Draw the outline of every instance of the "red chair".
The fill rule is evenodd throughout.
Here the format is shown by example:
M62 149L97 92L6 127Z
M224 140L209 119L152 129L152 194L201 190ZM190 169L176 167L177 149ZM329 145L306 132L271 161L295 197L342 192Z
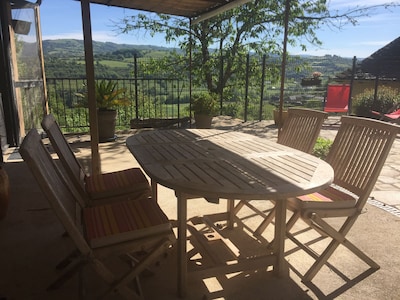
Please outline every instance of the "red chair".
M397 121L400 117L400 109L397 109L397 110L387 114L384 114L385 117L392 121Z
M324 111L330 113L348 113L348 105L350 93L350 85L346 84L331 84L333 85L328 85L327 90L326 100L324 108Z
M385 121L395 123L400 123L400 109L397 109L389 113L382 113L375 111L371 111L372 113L377 115L378 117L379 115L379 119Z

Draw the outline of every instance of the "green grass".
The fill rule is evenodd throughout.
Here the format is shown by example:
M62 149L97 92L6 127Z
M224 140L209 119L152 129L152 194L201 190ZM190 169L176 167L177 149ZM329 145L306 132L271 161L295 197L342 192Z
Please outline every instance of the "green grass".
M162 58L168 55L168 52L164 51L149 51L151 52L146 52L143 57L148 58Z
M100 64L111 68L127 68L128 66L128 62L124 61L118 61L106 60L102 60L101 59Z

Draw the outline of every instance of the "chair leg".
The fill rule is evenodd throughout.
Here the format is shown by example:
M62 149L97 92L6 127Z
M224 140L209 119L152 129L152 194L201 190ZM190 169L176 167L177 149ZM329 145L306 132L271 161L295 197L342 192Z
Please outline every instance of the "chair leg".
M112 282L108 281L110 284L110 288L101 298L107 298L107 295L116 291L128 299L143 299L143 295L141 295L141 288L139 287L137 293L127 287L127 284L133 280L152 262L164 252L171 244L171 239L165 238L155 245L153 251L149 252L148 255L141 260L126 274L121 278L117 280L113 280ZM110 278L107 273L110 271L103 269L104 270L98 269L107 277L102 277L109 280ZM138 281L135 282L138 284ZM105 267L103 264L103 268Z
M81 258L76 262L58 278L52 283L48 286L47 290L53 290L59 288L62 284L73 276L82 269L82 268L86 263L87 265L87 261Z
M157 182L153 179L151 179L151 184L152 198L156 201L154 202L158 202L158 187Z
M286 224L286 235L288 234L290 230L294 225L300 217L300 215L301 215L299 211L296 212L295 211L289 220ZM256 236L260 236L265 229L272 220L268 223L264 220L262 224L259 225L254 234ZM275 239L274 239L269 243L268 248L273 248L275 241ZM269 217L270 215L274 216L275 214L275 208L273 208L273 209L268 216ZM260 227L262 226L264 222L268 224L267 225L265 228Z
M300 217L301 215L300 211L295 211L291 217L288 221L286 225L286 231L289 232L293 227L297 221Z
M249 204L242 200L239 200L239 204L238 202L235 206L235 199L227 199L227 214L228 212L227 219L227 226L229 229L233 229L234 225L234 221L235 217L238 213L245 205L250 206L253 210L256 208L252 208Z
M352 220L348 219L342 227L339 232L332 228L328 223L321 219L318 215L314 214L311 221L317 223L319 228L320 228L329 236L333 239L328 246L311 267L304 276L303 281L308 282L312 280L322 267L332 255L339 245L343 245L351 251L362 260L369 265L372 269L378 269L381 267L379 265L365 254L358 248L353 244L345 238L344 234L348 232L350 227L355 221L356 217Z
M308 282L312 280L333 253L340 244L340 243L335 240L333 240L319 257L316 261L305 274L302 280L304 282Z
M233 229L234 225L234 219L236 214L235 209L235 200L233 199L227 199L227 228L232 229Z
M241 200L242 201L238 201L240 202L235 206L233 211L235 215L238 213L245 204L245 202Z
M86 291L84 279L84 269L82 266L78 271L78 293L79 299L85 299L86 293Z
M56 265L56 269L59 270L61 270L68 266L74 259L78 258L80 254L78 250L74 250L66 257L60 262Z
M254 233L255 236L259 236L265 231L268 226L272 221L275 216L275 208L273 208L268 215L263 221L257 228Z
M266 213L267 212L271 212L274 210L272 209L268 209L267 211L263 211L259 209L255 206L251 204L251 201L239 200L239 202L235 205L234 203L235 199L228 199L228 205L227 209L228 213L228 222L230 217L230 219L233 223L233 221L241 209L245 206L246 206L256 214L264 218L268 217ZM274 216L275 216L275 212L274 211L272 216L271 217L271 221Z

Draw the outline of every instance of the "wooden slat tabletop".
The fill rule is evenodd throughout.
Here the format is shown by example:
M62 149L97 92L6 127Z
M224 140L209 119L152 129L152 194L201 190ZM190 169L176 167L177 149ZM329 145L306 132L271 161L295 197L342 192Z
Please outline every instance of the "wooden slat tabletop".
M146 131L133 135L127 139L127 146L147 174L154 180L160 184L178 191L189 194L212 198L257 199L282 199L312 192L329 185L333 178L333 170L327 163L313 156L279 144L274 141L248 134L239 132L210 129L178 129L176 130L158 130Z

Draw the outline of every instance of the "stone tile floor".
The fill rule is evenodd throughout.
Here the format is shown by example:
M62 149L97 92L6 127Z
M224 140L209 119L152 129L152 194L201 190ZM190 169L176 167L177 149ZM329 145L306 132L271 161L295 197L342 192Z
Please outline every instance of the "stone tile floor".
M368 271L365 265L356 260L344 249L339 248L336 255L332 258L332 264L339 266L343 273L338 273L335 269L323 268L311 285L302 283L298 274L304 271L310 260L300 252L293 249L289 242L286 245L289 252L287 258L291 267L290 276L286 279L271 278L268 272L258 270L220 276L213 274L192 275L188 281L189 293L187 299L347 299L398 299L398 291L400 255L399 213L400 203L399 191L400 181L398 162L400 158L400 140L397 139L375 188L366 214L362 214L347 237L380 264L381 269L373 273ZM58 274L54 267L73 247L69 240L61 237L63 231L36 184L34 179L17 153L12 148L6 157L6 163L12 185L11 203L8 215L0 224L0 299L77 299L78 279L74 277L58 290L47 292L46 287ZM141 280L146 299L176 299L176 254L173 248L170 255L154 268L154 275ZM107 172L124 168L137 164L125 145L125 139L135 131L119 132L116 142L100 144L100 148L103 172ZM271 121L253 122L244 122L226 117L219 117L214 120L213 127L240 130L276 139L278 131ZM89 170L90 163L90 145L88 136L69 135L68 138L77 156ZM188 204L188 215L191 220L200 214L214 214L225 210L226 205L222 200L219 205L200 200ZM172 220L176 218L176 201L173 191L160 186L159 191L160 206ZM90 299L105 286L90 270L85 270L86 299ZM244 254L255 240L239 231L232 234L231 238ZM322 129L321 136L334 139L339 119L334 117L329 119ZM258 225L258 220L244 216L245 223L251 228L252 222ZM120 299L114 296L108 299Z

